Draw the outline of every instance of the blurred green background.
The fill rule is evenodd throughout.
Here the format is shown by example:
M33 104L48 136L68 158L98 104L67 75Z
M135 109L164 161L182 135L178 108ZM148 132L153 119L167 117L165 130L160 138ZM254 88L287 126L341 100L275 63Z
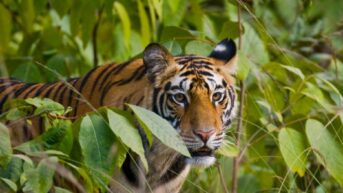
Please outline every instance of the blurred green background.
M243 115L243 133L239 149L242 153L239 175L238 193L269 192L296 192L337 193L342 192L343 178L343 96L343 1L339 0L226 0L83 0L0 0L0 76L9 76L28 82L49 82L83 75L93 67L108 62L122 62L139 55L149 42L159 42L168 48L174 55L187 54L208 55L215 44L225 37L235 39L237 43L240 35L241 41L236 78L245 84ZM219 166L206 169L194 169L186 182L182 192L205 192L216 193L225 192L218 173L218 167L223 171L225 186L230 190L232 178L232 156L237 153L235 148L228 148L226 155L219 158ZM232 142L236 141L236 123L228 135ZM240 34L239 23L243 27ZM240 8L240 20L237 14Z

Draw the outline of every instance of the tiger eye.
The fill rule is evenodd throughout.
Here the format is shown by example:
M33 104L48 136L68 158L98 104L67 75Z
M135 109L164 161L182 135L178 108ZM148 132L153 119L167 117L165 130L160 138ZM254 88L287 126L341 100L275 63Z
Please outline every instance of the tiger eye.
M218 92L217 92L215 93L214 93L212 97L213 101L217 101L221 99L222 97L222 93Z
M184 102L185 98L185 95L181 93L178 93L174 95L175 102L176 101L181 103Z

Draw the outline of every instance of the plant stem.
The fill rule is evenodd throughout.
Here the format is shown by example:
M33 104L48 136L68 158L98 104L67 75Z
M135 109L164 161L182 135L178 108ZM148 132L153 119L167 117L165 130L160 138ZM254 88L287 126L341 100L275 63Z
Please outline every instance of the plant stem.
M219 173L220 181L225 193L229 193L228 189L227 189L223 174L222 170L219 163L217 162L216 161L216 166Z
M245 86L243 80L240 80L239 83L240 87L239 96L240 100L238 114L238 121L236 133L236 144L239 149L241 143L241 139L243 120L243 112L244 100ZM233 160L232 180L232 184L231 191L233 193L237 193L238 189L238 174L240 166L240 157L241 152L239 152L237 156ZM239 38L238 49L241 49L242 43L242 36L241 38L242 33L241 14L241 8L240 4L243 3L239 0L237 0L238 5L238 12L237 12L239 27Z

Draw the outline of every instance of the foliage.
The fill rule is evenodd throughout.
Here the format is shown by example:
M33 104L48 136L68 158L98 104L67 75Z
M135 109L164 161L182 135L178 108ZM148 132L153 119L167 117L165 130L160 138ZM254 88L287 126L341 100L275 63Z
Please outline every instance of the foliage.
M102 108L75 121L72 125L70 120L62 119L59 117L50 117L46 115L63 115L66 110L59 104L48 99L32 98L23 100L19 99L11 101L11 104L32 104L26 108L31 108L31 114L21 114L26 117L34 115L38 112L40 116L44 117L46 122L49 122L47 130L39 136L27 142L20 144L13 148L17 153L13 153L7 128L1 124L1 134L2 139L0 155L1 161L0 174L2 181L5 185L0 184L0 190L12 191L16 191L20 188L23 192L47 192L52 188L52 184L55 171L57 167L64 167L71 170L76 170L81 177L79 180L83 180L89 183L86 187L88 192L93 192L98 189L105 190L115 168L120 168L123 161L131 149L140 156L147 170L148 168L143 146L140 135L136 129L137 121L134 120L139 119L139 124L144 125L145 131L153 135L158 139L165 142L169 146L183 154L189 155L188 150L179 138L174 129L163 119L154 113L137 106L129 105L135 114L135 116L127 112L117 109L110 109ZM13 167L18 168L19 171L14 179L7 176L12 176ZM167 126L162 130L156 130L156 126ZM74 149L80 147L80 156ZM14 120L10 116L8 120ZM17 108L12 106L12 110ZM150 120L148 117L154 117ZM35 167L36 162L39 164ZM132 140L134 136L136 140Z
M208 54L215 43L226 37L237 39L241 33L241 46L238 54L239 62L236 78L244 82L246 89L244 95L243 123L244 133L239 149L243 154L239 175L239 193L262 192L342 192L342 173L343 99L342 95L343 87L343 24L343 1L298 0L247 0L241 1L225 0L138 0L85 0L65 1L51 0L3 0L0 4L0 75L13 77L29 82L55 81L81 75L88 71L97 61L100 65L107 61L125 61L140 54L148 43L154 41L162 43L174 54ZM99 123L104 130L93 133L92 138L105 136L103 142L110 146L108 138L113 136L116 140L118 156L115 165L119 166L128 147L143 158L142 148L137 144L127 144L127 137L117 129L112 129L113 122L108 122L106 116L111 116L129 129L133 127L126 114L118 110L103 110L107 113L89 115L72 124L82 132L75 136L72 132L48 132L56 142L44 147L55 151L39 149L58 161L44 161L42 154L28 154L36 159L20 154L13 154L6 141L6 130L1 127L0 165L8 164L0 170L0 186L14 191L24 185L27 179L23 177L29 175L31 170L42 170L51 176L45 163L61 164L82 176L86 185L84 189L91 191L108 178L106 168L114 167L105 160L94 169L93 159L103 159L103 155L107 150L98 150L99 155L88 154L97 150L84 149L81 153L85 160L78 160L85 165L68 162L71 150L62 151L71 147L59 147L61 137L71 135L78 137L82 149L82 133L96 131L91 126ZM224 192L217 169L212 168L193 170L184 187L182 192ZM219 161L225 180L225 186L231 187L232 158L227 156L237 155L237 149L232 144L235 140L235 124L228 134L228 140L219 157ZM48 107L41 107L46 109L38 112L38 104L26 101L13 106L2 118L15 119L28 115L33 104L38 113L47 119L54 119L66 112L58 110L55 117L50 115L44 110L51 111ZM60 119L58 124L51 120L48 128L64 128L69 131L68 123ZM42 134L37 143L51 140ZM43 191L45 184L38 187L31 181L31 187L36 187ZM138 138L137 134L132 129L130 136ZM239 6L241 11L240 21L237 15ZM138 120L146 122L144 118L138 115ZM238 23L242 24L241 31Z

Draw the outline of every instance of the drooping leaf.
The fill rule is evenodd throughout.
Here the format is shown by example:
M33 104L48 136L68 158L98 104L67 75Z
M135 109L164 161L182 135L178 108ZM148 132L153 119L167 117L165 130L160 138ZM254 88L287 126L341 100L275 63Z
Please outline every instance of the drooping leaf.
M40 161L40 162L37 167L38 168L30 169L24 173L26 174L25 175L27 180L23 188L24 193L25 192L29 191L37 193L44 193L48 192L51 188L53 184L53 178L55 171L56 165L58 161L57 157L49 157Z
M121 141L133 151L139 155L142 161L145 168L148 169L148 164L146 159L144 150L141 138L137 128L127 119L130 115L129 113L122 111L115 113L114 111L108 110L107 111L107 115L109 122L110 127L114 134L121 139Z
M151 131L153 135L157 138L163 143L169 147L175 150L188 157L190 157L190 153L189 153L187 148L182 140L174 128L167 121L156 114L144 108L133 105L128 105L132 110L135 114L141 126L145 127L146 128Z
M11 145L9 132L7 127L1 123L0 124L0 166L4 166L8 164L10 162L12 154L12 150Z
M115 137L109 126L106 122L105 119L98 115L92 114L93 115L88 115L83 118L80 125L79 138L79 142L81 149L81 151L85 165L89 168L90 172L94 178L102 181L107 179L105 174L110 175L114 167L114 157L116 152L112 152L114 151L116 146L116 142ZM101 183L100 181L97 183Z
M310 144L313 149L315 154L318 159L325 167L330 174L343 186L343 175L342 177L343 170L343 166L342 162L343 158L343 148L342 144L338 143L333 136L329 131L322 123L318 121L313 119L309 119L306 123L306 134Z
M306 157L307 153L306 148L306 137L300 132L294 129L289 128L285 128L280 131L278 136L280 149L283 157L286 163L290 168L293 172L297 172L300 176L304 176L306 168L307 159Z

